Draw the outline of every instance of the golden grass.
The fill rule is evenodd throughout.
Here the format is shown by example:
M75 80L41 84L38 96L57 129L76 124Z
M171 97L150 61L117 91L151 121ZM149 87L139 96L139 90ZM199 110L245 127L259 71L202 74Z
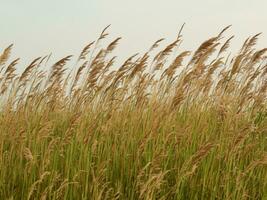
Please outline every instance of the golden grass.
M254 47L260 34L247 38L237 55L228 56L230 43L234 36L224 39L222 36L230 27L224 29L217 35L203 42L196 51L179 51L182 40L182 28L175 40L159 50L159 46L163 43L165 39L159 39L142 55L138 54L131 56L119 65L112 53L120 41L120 36L103 48L101 42L108 37L107 26L97 40L86 45L76 59L76 68L71 69L66 65L75 58L70 55L59 60L48 69L46 67L51 55L34 59L20 75L15 71L20 59L8 61L13 45L8 46L0 56L0 186L0 199L267 199L267 113L266 106L267 84L267 66L266 48L258 50Z

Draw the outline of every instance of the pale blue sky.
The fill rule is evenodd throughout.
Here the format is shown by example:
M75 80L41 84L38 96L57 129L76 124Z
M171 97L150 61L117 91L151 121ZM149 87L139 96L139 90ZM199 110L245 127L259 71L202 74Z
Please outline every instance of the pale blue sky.
M0 0L0 51L9 44L14 43L14 56L23 58L23 62L28 62L38 56L47 54L53 52L55 60L56 59L69 54L77 54L85 44L95 39L101 30L108 24L112 24L110 31L111 33L110 40L117 36L122 36L123 38L117 52L123 56L129 55L139 51L143 51L149 47L154 41L162 37L166 37L170 40L174 39L180 26L185 22L186 24L184 31L184 48L194 49L204 40L217 33L227 25L232 24L233 26L229 34L235 33L236 37L233 48L240 46L242 41L248 36L259 32L263 32L260 41L259 47L267 47L267 15L265 10L267 6L267 0L182 0L111 0Z

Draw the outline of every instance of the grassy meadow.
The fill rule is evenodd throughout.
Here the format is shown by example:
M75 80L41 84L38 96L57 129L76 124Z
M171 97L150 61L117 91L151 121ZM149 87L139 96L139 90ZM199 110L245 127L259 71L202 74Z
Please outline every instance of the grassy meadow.
M65 57L52 64L49 55L35 59L27 66L20 66L19 59L11 60L13 44L0 51L0 199L76 199L142 199L146 200L159 199L195 200L222 199L232 200L255 199L267 199L267 49L256 49L256 44L260 34L249 37L235 54L230 50L233 37L225 37L226 28L213 37L206 40L194 51L181 50L180 45L183 41L181 31L171 43L159 38L145 53L132 55L121 63L116 61L118 57L112 53L122 38L109 39L107 27L94 42L89 43L82 50L80 55ZM18 73L18 67L25 69L22 73ZM109 40L109 45L102 45Z

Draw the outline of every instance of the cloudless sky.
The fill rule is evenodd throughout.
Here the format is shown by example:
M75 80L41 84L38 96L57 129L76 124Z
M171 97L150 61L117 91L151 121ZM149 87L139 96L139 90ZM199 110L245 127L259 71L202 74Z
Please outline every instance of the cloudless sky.
M227 34L236 36L233 48L241 47L241 42L251 35L260 32L264 32L259 41L259 47L267 47L267 11L267 0L181 0L0 0L0 51L10 44L14 43L14 49L13 56L22 58L23 62L28 62L36 57L48 54L52 52L55 60L64 56L71 54L78 54L81 49L89 42L95 40L101 31L106 25L111 24L109 31L111 33L110 37L110 41L117 36L124 37L117 51L122 56L130 55L137 52L145 51L156 40L162 37L166 37L170 41L175 38L181 25L185 22L186 24L183 32L184 38L184 42L182 47L191 50L196 49L201 42L209 37L213 36L226 26L232 24L233 26Z

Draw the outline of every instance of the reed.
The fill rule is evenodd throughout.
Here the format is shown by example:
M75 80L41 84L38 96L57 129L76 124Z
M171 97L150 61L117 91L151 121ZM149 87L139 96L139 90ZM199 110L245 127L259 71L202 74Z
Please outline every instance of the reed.
M180 45L183 41L182 28L174 41L161 47L165 39L159 39L143 54L135 54L119 65L113 53L120 41L120 37L114 39L105 47L102 42L108 38L108 25L95 42L88 43L77 57L69 55L52 64L48 63L51 55L34 59L22 73L18 73L19 59L9 60L13 45L8 46L0 55L0 199L267 199L267 111L266 106L267 84L267 64L266 48L258 50L256 44L260 34L247 38L237 54L229 56L230 44L234 37L223 38L230 26L226 27L217 35L205 41L194 51L180 50ZM71 68L67 65L71 60L75 60L75 68Z

